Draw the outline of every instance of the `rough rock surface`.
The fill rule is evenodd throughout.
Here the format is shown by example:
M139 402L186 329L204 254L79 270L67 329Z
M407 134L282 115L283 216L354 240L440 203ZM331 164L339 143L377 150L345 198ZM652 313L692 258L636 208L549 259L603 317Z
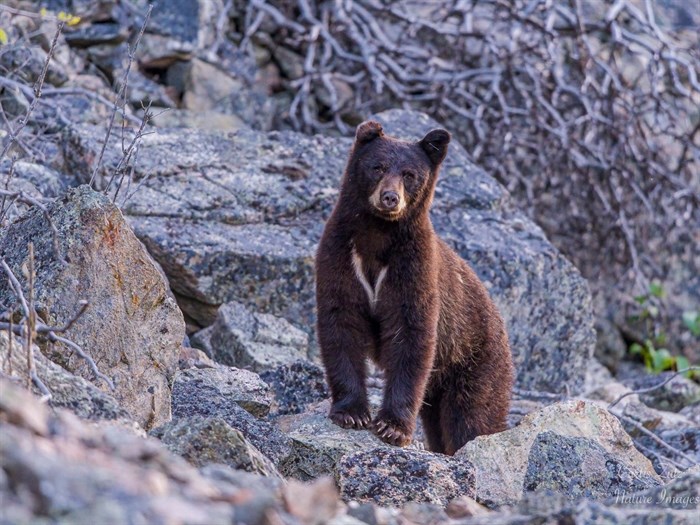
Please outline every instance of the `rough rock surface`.
M287 365L282 365L272 370L262 372L260 376L270 387L274 393L275 397L274 415L294 414L304 411L310 404L318 402L328 398L330 394L325 381L324 371L318 366L308 361L303 360Z
M368 430L355 431L343 429L332 423L327 416L329 409L329 400L311 406L304 413L280 417L275 423L291 440L292 452L279 467L283 475L306 481L328 475L334 475L339 461L344 455L365 450L372 450L384 444Z
M193 368L179 371L175 376L173 387L173 403L180 403L189 397L207 397L211 403L219 403L223 404L236 403L256 417L264 417L269 413L272 400L272 395L268 386L258 375L249 371L226 366L217 366L213 368L205 368L201 369Z
M256 449L239 431L234 429L221 418L196 416L172 421L152 431L151 434L161 440L171 452L183 457L192 464L199 467L212 463L224 464L236 469L257 473L261 475L282 478L271 461Z
M682 374L674 377L662 387L640 394L640 400L649 407L665 411L678 412L687 406L700 401L700 385L682 376ZM641 364L631 363L620 363L619 370L616 375L617 379L632 390L643 390L655 387L670 378L673 372L663 372L659 374L648 374Z
M51 393L50 406L56 408L66 408L81 418L91 420L125 420L129 418L128 414L118 403L114 398L83 378L72 374L49 360L41 352L35 345L33 353L36 370L38 376ZM24 383L28 377L26 347L18 342L17 336L13 336L11 345L8 331L0 331L0 372L5 376ZM43 395L34 385L33 390L36 395Z
M208 416L219 417L232 427L240 432L259 450L277 466L291 454L291 439L268 422L259 420L241 406L226 393L233 391L232 385L226 385L226 390L222 391L223 385L208 385L203 382L187 381L182 382L173 389L172 407L173 419L187 418L194 416Z
M639 476L660 481L649 460L636 450L631 439L614 416L594 403L577 400L557 403L526 416L517 427L501 433L479 437L468 443L456 453L455 457L466 459L473 463L476 480L475 499L489 507L516 504L523 497L523 484L527 473L533 446L541 433L549 431L559 436L581 438L594 443L617 461Z
M314 317L313 258L323 223L333 206L351 141L343 139L283 132L260 133L244 129L231 134L197 131L186 133L162 130L143 139L136 177L151 175L125 209L136 232L164 268L185 312L195 319L201 309L236 300L258 311L282 316L313 336ZM505 189L471 164L460 144L453 143L440 176L432 216L437 231L467 259L486 283L506 319L521 387L560 392L579 392L588 360L592 354L595 340L589 290L583 278L548 242L539 228L512 208ZM378 116L388 132L416 139L438 124L419 113L391 110ZM71 162L78 173L99 148L86 126L75 136L77 156ZM117 155L107 155L108 165Z
M660 484L656 477L633 470L593 440L579 437L563 436L547 430L537 436L530 450L523 486L524 491L546 491L560 493L573 500L585 498L596 499L606 498L613 495L635 492L651 488Z
M242 304L234 302L225 304L220 307L216 320L212 327L209 342L212 358L221 363L260 372L305 359L308 352L308 337L306 333L295 327L284 319L270 314L253 312Z
M383 505L400 506L408 502L426 502L438 504L444 507L451 500L460 496L474 496L474 486L475 480L472 464L464 460L417 450L382 447L345 455L340 461L336 477L342 497L347 500L368 501Z
M170 419L170 382L176 369L179 349L184 336L184 322L161 271L128 226L119 210L103 196L83 186L69 191L66 195L47 206L47 213L58 232L56 253L52 231L40 209L34 209L0 232L0 251L26 289L26 281L20 268L27 258L29 241L34 243L36 274L36 299L48 324L60 327L73 318L78 309L78 300L87 300L90 306L65 334L92 356L101 372L111 378L116 388L111 393L132 417L147 430ZM91 380L94 376L86 363L76 353L54 344L51 359L75 374ZM0 282L0 309L9 308L16 300L5 279Z

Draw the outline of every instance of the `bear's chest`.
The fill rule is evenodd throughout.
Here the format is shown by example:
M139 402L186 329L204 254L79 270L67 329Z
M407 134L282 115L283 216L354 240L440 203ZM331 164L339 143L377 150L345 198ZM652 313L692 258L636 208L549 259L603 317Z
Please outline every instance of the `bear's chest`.
M351 261L357 283L357 285L361 287L365 294L371 311L374 311L379 300L385 285L388 269L388 265L383 265L375 259L371 257L363 257L357 249L353 247L351 251Z

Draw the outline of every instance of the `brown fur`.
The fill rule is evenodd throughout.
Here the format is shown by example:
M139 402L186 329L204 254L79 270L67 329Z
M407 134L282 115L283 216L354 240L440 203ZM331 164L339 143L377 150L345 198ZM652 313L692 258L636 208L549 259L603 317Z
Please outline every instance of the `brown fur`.
M444 130L432 130L420 142L410 143L385 136L379 123L368 121L359 126L341 186L340 197L326 225L316 259L318 330L321 353L332 395L331 420L346 428L371 427L382 440L402 447L411 442L418 414L422 417L430 450L451 454L476 436L505 430L513 374L513 366L504 324L485 288L471 268L435 234L428 214L440 165L446 156L450 135ZM381 409L371 424L365 385L367 357L372 358L385 372L386 385Z

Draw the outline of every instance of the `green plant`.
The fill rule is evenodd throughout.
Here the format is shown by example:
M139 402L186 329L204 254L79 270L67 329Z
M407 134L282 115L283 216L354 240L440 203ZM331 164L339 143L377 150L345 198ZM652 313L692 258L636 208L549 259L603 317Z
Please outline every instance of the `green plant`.
M690 362L685 356L673 356L670 351L664 347L666 343L666 334L658 328L656 321L660 313L659 309L660 301L666 294L660 282L653 281L650 285L647 293L634 297L635 301L640 305L640 310L637 314L630 317L631 321L644 323L647 336L643 342L634 342L629 347L629 353L641 357L647 369L654 374L669 370L681 371L690 367ZM700 312L684 312L683 321L694 336L700 337ZM694 371L687 371L684 375L689 378L697 377L698 373Z

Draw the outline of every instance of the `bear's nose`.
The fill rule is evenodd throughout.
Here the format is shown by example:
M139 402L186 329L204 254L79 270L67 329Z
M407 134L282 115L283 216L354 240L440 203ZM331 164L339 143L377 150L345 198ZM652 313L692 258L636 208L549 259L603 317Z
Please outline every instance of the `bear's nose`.
M384 191L381 195L381 201L383 205L386 209L392 209L398 206L399 200L399 196L397 192L393 191Z

